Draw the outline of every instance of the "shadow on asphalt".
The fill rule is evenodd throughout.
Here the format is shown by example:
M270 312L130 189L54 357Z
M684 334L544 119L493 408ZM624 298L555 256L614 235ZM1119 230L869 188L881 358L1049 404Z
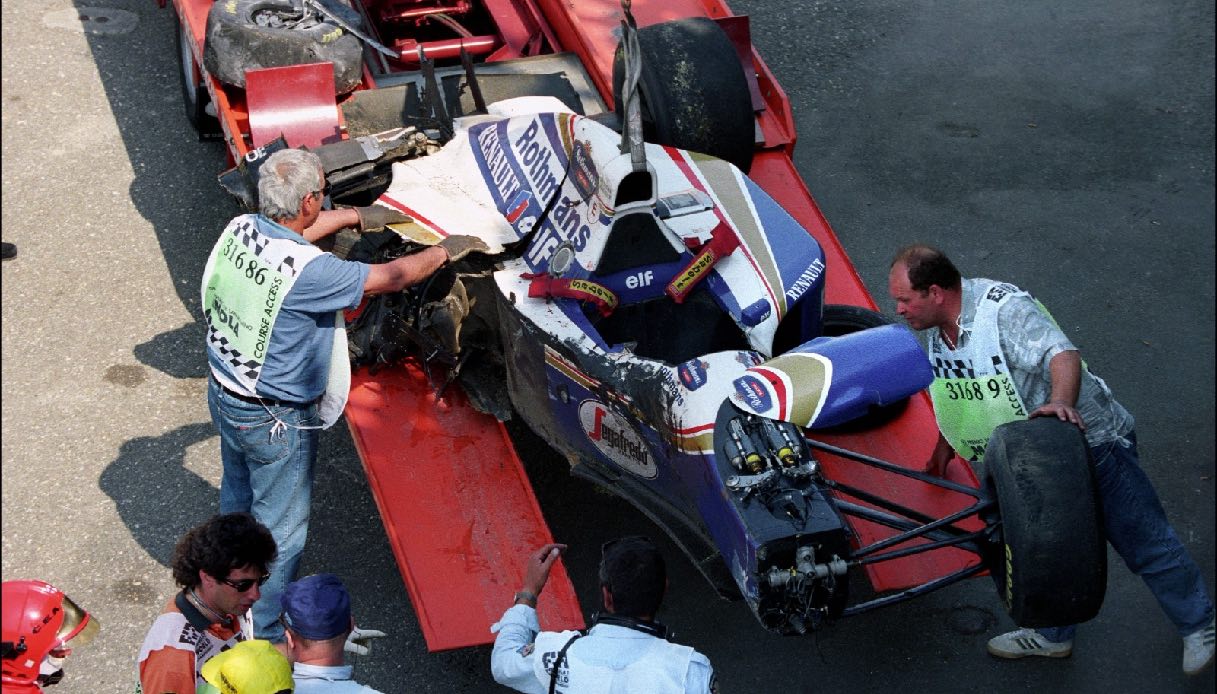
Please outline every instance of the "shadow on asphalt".
M185 425L159 436L137 437L122 444L117 458L100 475L99 486L115 503L116 510L133 537L152 558L168 567L177 540L191 528L218 512L219 496L217 488L185 467L185 455L188 448L216 435L210 421Z
M194 320L148 339L133 349L135 359L176 379L196 379L207 375L199 292L202 270L215 236L238 208L219 186L215 176L225 165L224 149L218 142L201 142L186 121L176 86L180 81L171 9L149 11L143 0L120 0L113 5L138 13L141 24L129 35L84 32L134 174L128 195L140 214L151 224L174 290L159 300L180 302ZM176 540L192 527L218 511L218 491L212 484L184 467L185 450L216 435L210 421L185 425L161 435L136 437L122 444L118 456L103 472L98 486L114 501L118 513L134 539L156 562L168 566Z
M235 201L220 188L216 176L225 166L225 150L219 141L202 142L187 121L178 91L180 79L172 6L149 12L147 0L119 0L116 5L138 13L141 22L134 32L119 36L85 32L86 37L126 150L134 177L129 189L130 199L142 216L152 225L177 298L195 321L152 338L137 347L134 355L140 362L176 378L199 378L205 375L199 289L203 266L216 236L227 221L239 211ZM128 43L140 42L136 51Z
M139 362L156 369L174 378L184 379L191 378L205 378L208 374L208 369L204 343L205 337L204 325L200 318L174 330L161 333L149 340L135 346L133 353Z

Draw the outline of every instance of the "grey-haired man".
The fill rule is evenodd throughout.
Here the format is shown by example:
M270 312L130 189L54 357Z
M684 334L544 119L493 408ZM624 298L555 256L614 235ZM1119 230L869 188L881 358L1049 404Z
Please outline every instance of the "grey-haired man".
M349 389L350 373L342 311L357 307L365 295L396 292L424 280L446 263L487 248L479 238L454 235L429 248L379 265L342 260L312 244L346 227L370 230L408 218L386 206L323 210L325 178L319 157L308 151L287 148L269 156L259 169L259 213L233 218L213 248L203 273L202 299L207 328L206 346L211 378L208 393L209 408L220 435L223 470L220 494L221 513L249 512L270 529L280 553L269 569L271 576L253 610L255 637L281 642L279 595L296 572L306 540L318 430L332 425L341 415Z

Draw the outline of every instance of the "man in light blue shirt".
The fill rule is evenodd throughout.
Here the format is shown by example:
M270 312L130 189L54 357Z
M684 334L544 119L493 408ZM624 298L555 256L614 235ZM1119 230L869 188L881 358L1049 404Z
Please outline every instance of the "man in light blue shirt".
M491 672L497 682L527 694L558 692L586 694L626 694L637 691L652 694L709 693L717 691L714 673L706 656L689 647L667 641L665 627L654 620L667 587L666 568L658 549L645 537L626 537L604 544L599 575L604 612L594 617L589 631L541 632L536 615L536 600L548 578L550 569L565 546L552 543L532 552L528 560L523 589L515 594L515 602L491 629L498 633L491 656Z
M383 205L342 209L323 209L327 181L317 154L293 148L272 153L258 169L259 214L238 215L221 233L205 266L200 290L206 326L206 345L209 368L208 406L220 437L222 472L220 487L220 513L249 512L273 534L278 552L253 610L254 637L278 643L284 638L277 619L282 588L295 577L306 543L320 429L331 427L343 411L350 385L350 369L342 311L356 308L366 295L393 293L422 282L446 264L470 252L486 252L485 243L472 236L452 235L423 250L378 265L347 261L323 251L313 243L348 227L368 231L409 218Z

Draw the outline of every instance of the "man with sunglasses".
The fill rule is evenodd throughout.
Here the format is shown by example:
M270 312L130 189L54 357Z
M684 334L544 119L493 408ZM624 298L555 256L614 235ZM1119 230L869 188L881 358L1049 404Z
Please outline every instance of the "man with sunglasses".
M206 347L210 373L207 404L220 435L223 470L220 491L220 512L251 512L273 533L280 555L269 568L271 577L253 611L255 636L278 643L284 639L279 619L279 595L296 574L306 541L319 430L333 426L344 408L350 385L350 369L342 311L357 308L365 295L396 292L424 280L448 262L488 248L479 238L451 235L436 245L386 263L373 265L344 260L312 244L350 226L365 232L410 219L385 206L323 210L326 182L319 156L296 148L272 153L258 168L258 213L234 217L217 240L203 272L202 303L207 325Z
M553 694L557 692L599 694L620 691L665 694L718 692L713 669L705 656L690 647L668 642L666 628L654 620L667 588L666 565L656 546L648 538L631 536L604 544L599 572L603 612L593 616L592 627L587 631L542 632L536 616L537 598L565 545L551 543L533 552L528 559L523 589L515 594L514 603L491 629L498 634L492 651L491 668L495 681L527 694Z
M276 556L276 544L269 530L246 512L215 516L188 532L176 545L171 564L175 581L181 588L149 630L138 656L138 691L142 694L192 694L203 684L202 669L208 659L242 641L253 638L249 612L270 575L266 570Z

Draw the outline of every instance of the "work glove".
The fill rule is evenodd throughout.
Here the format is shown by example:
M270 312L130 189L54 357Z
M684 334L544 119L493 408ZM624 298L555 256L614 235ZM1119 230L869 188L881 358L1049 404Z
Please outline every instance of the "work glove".
M367 630L354 627L348 637L343 647L343 651L357 655L368 655L370 652L370 639L379 638L386 636L384 632L368 629Z
M453 284L446 296L439 300L430 302L423 306L418 318L416 328L425 335L435 338L442 348L451 355L457 355L460 351L459 337L462 321L470 312L471 303L463 283L458 279Z
M453 235L442 240L437 245L445 250L451 263L457 261L472 252L481 253L489 253L491 249L479 238L467 235Z
M389 224L407 223L413 221L411 217L391 208L379 205L354 208L359 218L360 232L367 232L379 230Z

